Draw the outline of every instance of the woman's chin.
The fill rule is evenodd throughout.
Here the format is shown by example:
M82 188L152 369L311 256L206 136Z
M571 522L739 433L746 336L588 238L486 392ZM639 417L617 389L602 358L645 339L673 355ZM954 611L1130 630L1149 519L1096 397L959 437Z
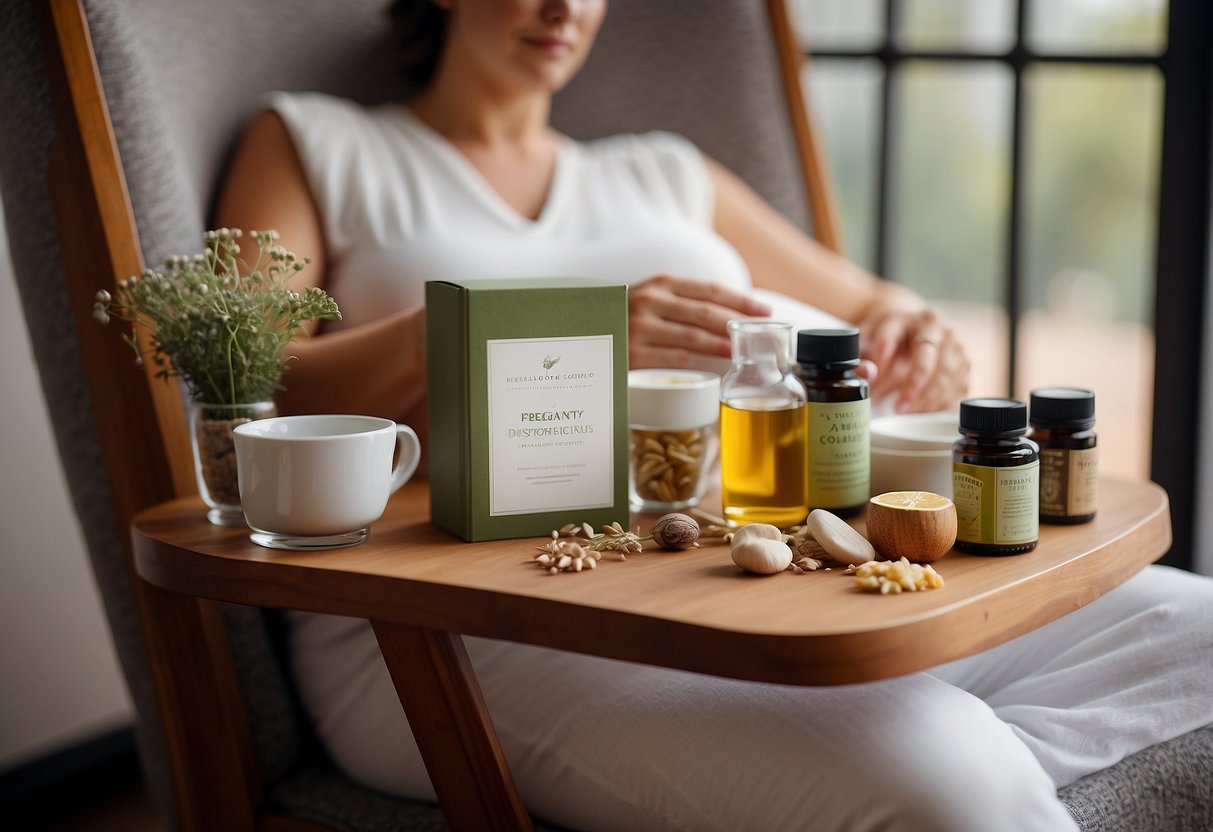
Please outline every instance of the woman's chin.
M555 94L571 82L583 64L584 58L580 56L574 59L537 56L533 60L527 61L518 74L519 85L533 92Z

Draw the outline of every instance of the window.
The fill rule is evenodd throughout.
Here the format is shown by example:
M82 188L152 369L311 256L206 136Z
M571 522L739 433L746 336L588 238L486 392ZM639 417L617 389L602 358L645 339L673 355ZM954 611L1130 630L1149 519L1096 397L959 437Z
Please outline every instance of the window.
M1190 494L1195 472L1191 445L1183 452L1169 436L1178 426L1153 424L1158 414L1183 409L1195 430L1197 394L1172 396L1173 379L1199 379L1200 313L1188 314L1179 336L1168 321L1157 329L1155 298L1186 298L1203 307L1203 282L1203 228L1181 233L1166 223L1164 206L1193 204L1207 220L1209 62L1206 40L1211 14L1200 0L789 0L793 23L810 57L805 92L826 141L849 256L884 276L905 283L946 309L964 337L974 363L973 394L1026 396L1034 386L1088 386L1096 391L1102 469L1106 475L1160 480L1171 493L1177 551L1190 540ZM1196 142L1201 167L1176 174L1184 144L1163 135ZM1191 130L1175 126L1184 101L1206 117L1188 115ZM1173 257L1180 267L1159 269ZM1186 356L1174 354L1187 338Z

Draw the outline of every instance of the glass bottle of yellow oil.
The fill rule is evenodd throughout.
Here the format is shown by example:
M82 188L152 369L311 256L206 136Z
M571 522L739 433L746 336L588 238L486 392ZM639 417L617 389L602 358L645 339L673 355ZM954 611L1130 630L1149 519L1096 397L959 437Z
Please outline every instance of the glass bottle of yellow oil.
M808 508L806 390L792 371L793 324L767 320L735 320L728 323L733 355L732 366L722 380L720 428L723 512L726 519L742 524L760 521L782 527L804 523Z

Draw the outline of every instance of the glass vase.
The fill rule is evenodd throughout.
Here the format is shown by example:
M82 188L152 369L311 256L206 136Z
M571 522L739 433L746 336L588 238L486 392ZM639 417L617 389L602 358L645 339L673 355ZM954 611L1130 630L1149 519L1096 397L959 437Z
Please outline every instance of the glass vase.
M229 405L189 401L188 406L188 421L199 492L208 509L207 518L214 524L224 526L243 526L245 522L239 494L235 448L232 432L237 425L254 420L277 416L276 404L270 400L258 402Z

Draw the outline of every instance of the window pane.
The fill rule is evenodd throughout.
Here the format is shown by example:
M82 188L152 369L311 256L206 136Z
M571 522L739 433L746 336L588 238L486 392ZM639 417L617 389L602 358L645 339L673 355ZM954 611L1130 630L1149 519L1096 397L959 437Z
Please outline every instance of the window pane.
M1006 66L976 63L944 64L912 62L896 80L898 114L893 132L899 142L892 177L892 206L890 274L932 300L949 300L976 368L972 391L982 394L1004 394L1006 387L1005 319L1001 318L1005 265L1012 76Z
M811 48L834 49L864 49L876 47L883 39L885 28L883 3L878 0L790 0L788 7L794 29L799 33L802 44Z
M964 346L972 365L969 382L970 396L1007 396L1009 351L1008 346L1008 314L1001 302L954 301L940 298L933 302L946 315Z
M833 59L814 59L806 66L802 80L810 109L823 141L842 225L846 253L851 259L870 270L875 262L875 222L877 215L877 142L881 133L879 96L883 71L878 62L871 60Z
M912 49L977 51L986 52L1007 50L1014 43L1015 5L1013 0L903 0L896 38L903 47Z
M1045 52L1124 52L1160 54L1166 45L1167 0L1033 0L1029 3L1027 25L1027 45L1033 49Z
M1148 476L1153 374L1153 303L1162 82L1156 69L1061 66L1037 66L1025 75L1026 119L1024 230L1025 313L1021 321L1018 391L1023 396L1033 387L1047 385L1085 386L1095 390L1104 471L1131 477Z

